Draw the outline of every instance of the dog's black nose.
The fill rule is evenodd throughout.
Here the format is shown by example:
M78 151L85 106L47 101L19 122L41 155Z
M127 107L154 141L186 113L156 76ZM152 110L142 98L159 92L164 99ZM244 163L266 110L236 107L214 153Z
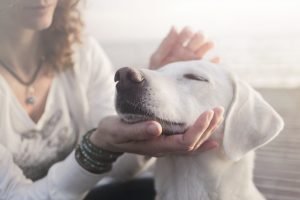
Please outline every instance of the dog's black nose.
M115 76L114 78L115 82L118 82L117 87L118 90L123 89L131 89L138 86L142 84L144 80L144 77L141 72L135 69L127 67L122 67L124 68L120 68L115 74Z

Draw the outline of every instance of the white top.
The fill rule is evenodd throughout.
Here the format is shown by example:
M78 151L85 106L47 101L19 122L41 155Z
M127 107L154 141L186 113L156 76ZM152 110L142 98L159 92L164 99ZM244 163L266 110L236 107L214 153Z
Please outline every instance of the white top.
M79 139L89 129L96 127L101 118L107 115L115 114L114 106L114 86L112 69L109 61L95 40L88 38L76 51L74 55L75 63L74 71L69 70L58 75L53 80L46 104L45 111L38 123L33 122L11 91L4 79L0 75L0 189L0 200L28 200L64 200L79 199L89 189L93 187L103 176L89 173L78 165L75 159L73 150ZM39 180L34 182L31 180Z

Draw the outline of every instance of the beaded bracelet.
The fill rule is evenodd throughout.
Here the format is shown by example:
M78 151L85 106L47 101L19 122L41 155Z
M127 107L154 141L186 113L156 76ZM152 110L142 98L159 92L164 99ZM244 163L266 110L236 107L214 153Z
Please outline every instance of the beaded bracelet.
M77 147L75 153L75 157L77 161L83 168L92 173L99 174L107 172L111 170L113 162L115 162L118 157L124 153L114 152L108 151L98 147L95 145L91 143L90 138L91 134L97 129L92 129L86 133L81 142Z

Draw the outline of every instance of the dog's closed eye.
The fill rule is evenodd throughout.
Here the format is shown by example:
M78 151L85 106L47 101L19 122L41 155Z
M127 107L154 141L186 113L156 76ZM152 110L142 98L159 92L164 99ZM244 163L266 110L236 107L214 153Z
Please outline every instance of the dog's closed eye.
M194 80L198 81L209 82L209 80L201 76L193 74L184 74L184 76L183 77L187 79Z

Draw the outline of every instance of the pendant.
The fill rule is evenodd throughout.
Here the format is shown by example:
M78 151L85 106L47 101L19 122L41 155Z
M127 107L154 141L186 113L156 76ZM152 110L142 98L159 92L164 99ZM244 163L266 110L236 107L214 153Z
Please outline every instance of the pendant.
M35 97L34 96L30 96L26 98L25 103L28 105L34 105L35 103Z
M33 86L29 86L27 89L27 96L25 100L25 103L28 105L34 105L36 100L35 95L34 97L35 90Z

